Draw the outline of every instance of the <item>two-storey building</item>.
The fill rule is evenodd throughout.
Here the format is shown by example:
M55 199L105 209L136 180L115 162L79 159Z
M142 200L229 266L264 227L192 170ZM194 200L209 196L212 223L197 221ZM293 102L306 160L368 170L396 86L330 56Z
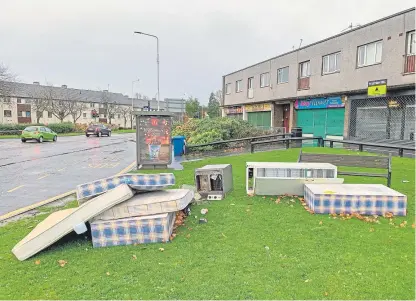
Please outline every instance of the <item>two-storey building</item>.
M302 127L304 135L324 136L347 138L411 139L414 133L415 113L415 99L414 95L415 79L415 7L395 14L286 53L223 76L223 92L222 106L223 116L242 118L257 126L266 127L285 127L288 132L295 126ZM368 84L377 80L387 80L387 94L377 97L367 95Z

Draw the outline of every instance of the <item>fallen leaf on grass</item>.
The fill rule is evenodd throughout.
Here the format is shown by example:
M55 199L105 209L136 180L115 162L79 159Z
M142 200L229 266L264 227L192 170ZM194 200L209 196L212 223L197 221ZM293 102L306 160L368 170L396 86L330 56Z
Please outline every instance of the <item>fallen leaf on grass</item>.
M374 228L369 228L371 229L368 231L373 232L376 230Z
M159 248L159 251L163 252L164 250L164 248Z
M246 209L246 212L249 212L250 210L251 209Z
M385 219L386 218L392 218L393 217L393 213L387 212L384 214Z
M38 265L42 262L40 260L36 260L35 263L37 265Z
M106 275L109 276L110 274L110 272L106 272Z
M228 237L222 233L221 234L222 236L226 238Z
M406 227L407 222L406 221L402 221L404 222L400 223L400 227L402 228Z
M327 296L329 295L328 292L325 292L324 295Z
M413 230L415 228L415 224L413 222L412 226Z
M265 199L267 197L264 196L261 198Z
M306 283L310 281L309 279L306 279L305 282Z
M137 256L136 255L132 255L132 258L135 260L137 260Z
M59 265L62 267L64 267L67 263L67 261L63 260L58 260Z
M324 223L321 221L320 220L319 225L322 225Z
M277 204L279 204L281 201L280 197L279 199L278 197L275 202Z
M187 234L186 237L187 238L189 239L191 236L191 234Z
M295 203L295 200L294 199L290 199L290 202Z

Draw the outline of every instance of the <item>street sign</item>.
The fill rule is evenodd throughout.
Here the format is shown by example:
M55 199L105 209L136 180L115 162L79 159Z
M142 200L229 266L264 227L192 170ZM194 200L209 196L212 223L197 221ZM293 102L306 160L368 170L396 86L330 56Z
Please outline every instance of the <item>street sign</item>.
M383 79L381 80L368 81L368 96L385 96L387 91L387 79Z

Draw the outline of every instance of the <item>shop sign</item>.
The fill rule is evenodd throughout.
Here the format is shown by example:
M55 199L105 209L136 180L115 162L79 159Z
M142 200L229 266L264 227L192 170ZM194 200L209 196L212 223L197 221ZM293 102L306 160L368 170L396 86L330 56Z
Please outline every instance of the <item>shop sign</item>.
M395 108L400 107L400 105L398 101L396 100L390 99L392 100L388 100L388 107L391 108Z
M368 96L385 96L387 91L387 79L383 79L381 80L368 81Z
M234 107L227 107L225 108L225 112L227 115L232 114L242 114L243 112L243 108L241 106L238 106Z
M296 100L295 103L295 109L314 109L335 108L340 108L345 107L345 99L341 97L330 97L326 98L317 98L306 100Z
M245 105L246 112L252 112L267 111L271 111L271 105L270 103L266 103L264 104L255 104Z

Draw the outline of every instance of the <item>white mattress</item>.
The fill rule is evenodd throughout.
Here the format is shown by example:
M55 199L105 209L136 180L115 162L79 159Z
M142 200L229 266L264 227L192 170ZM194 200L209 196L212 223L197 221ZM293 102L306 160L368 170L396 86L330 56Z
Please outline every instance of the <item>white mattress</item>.
M312 193L317 194L335 194L339 195L360 196L364 195L369 196L378 196L382 195L389 196L406 196L384 185L380 184L327 184L323 185L321 184L317 185L313 183L308 183L307 187Z
M37 225L31 232L12 249L13 254L20 260L24 260L32 256L60 239L67 234L73 231L74 227L89 220L98 214L120 203L129 199L133 196L133 191L125 183L112 190L92 199L79 207L58 211L51 214L44 220Z
M134 197L107 210L93 218L93 221L102 220L111 220L139 216L144 216L164 213L175 212L183 209L194 199L194 191L187 189L169 189L171 190L166 190L151 192L145 192L136 194Z

